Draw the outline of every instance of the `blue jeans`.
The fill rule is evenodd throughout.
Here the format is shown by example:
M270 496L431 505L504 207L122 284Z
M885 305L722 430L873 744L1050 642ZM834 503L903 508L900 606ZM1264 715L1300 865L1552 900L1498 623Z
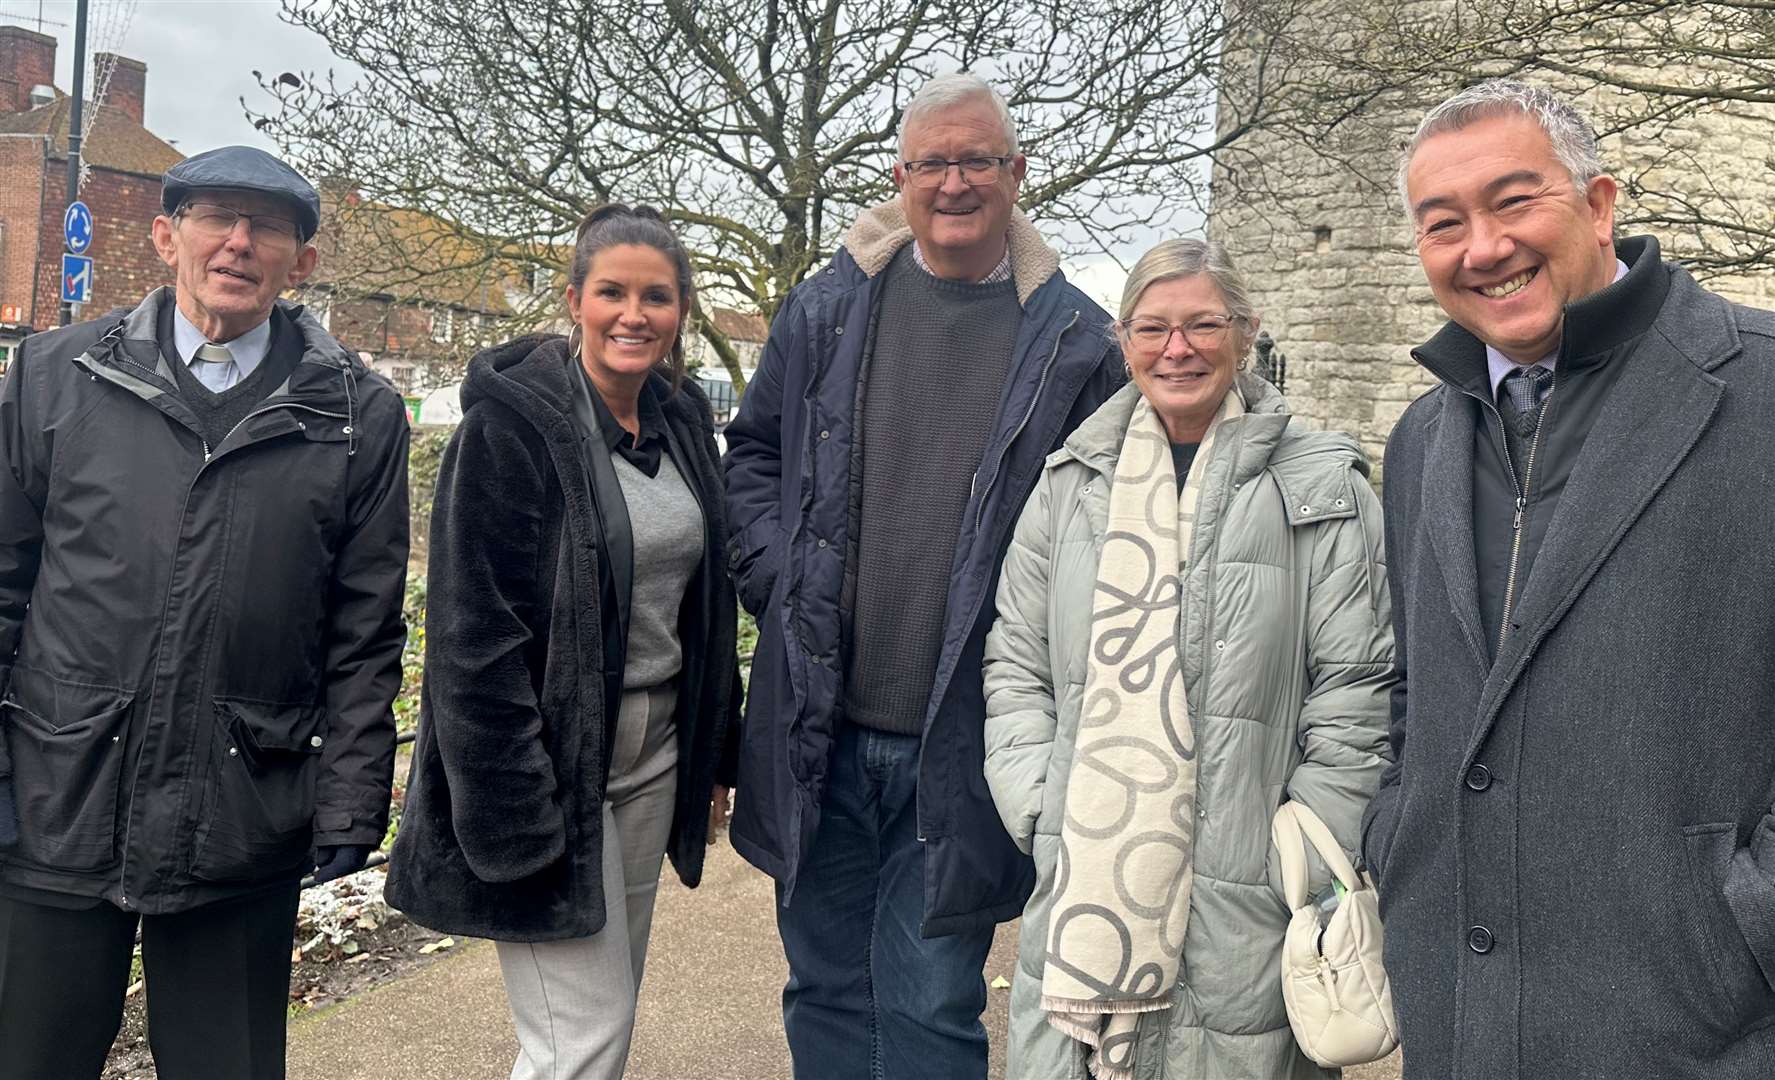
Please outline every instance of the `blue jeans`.
M920 738L874 731L841 721L819 829L799 875L791 906L783 907L778 885L778 923L791 973L783 994L785 1027L797 1080L984 1080L987 1070L987 1037L980 1019L988 999L982 973L992 940L992 928L932 939L919 937L924 905L924 848L918 839L916 794Z

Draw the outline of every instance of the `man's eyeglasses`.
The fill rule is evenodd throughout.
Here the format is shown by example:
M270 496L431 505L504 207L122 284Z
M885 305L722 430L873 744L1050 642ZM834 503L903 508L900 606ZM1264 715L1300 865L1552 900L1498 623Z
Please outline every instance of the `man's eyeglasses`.
M901 163L909 183L916 188L936 188L943 184L951 167L958 167L963 182L972 186L989 185L999 180L1005 166L1014 159L1010 156L972 157L961 159L924 159L905 161Z
M1181 325L1154 318L1137 318L1120 321L1115 325L1123 342L1140 355L1157 355L1165 349L1174 333L1181 333L1186 343L1199 352L1215 349L1225 342L1237 320L1233 316L1201 315Z
M287 250L299 244L301 240L298 225L287 218L264 214L248 215L219 204L192 202L181 207L179 213L198 234L214 239L222 238L230 234L241 219L247 220L253 241L269 248Z

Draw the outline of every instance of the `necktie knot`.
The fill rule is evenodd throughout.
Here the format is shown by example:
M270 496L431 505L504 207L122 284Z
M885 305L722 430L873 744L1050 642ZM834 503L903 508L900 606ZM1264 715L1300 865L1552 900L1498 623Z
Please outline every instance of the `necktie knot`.
M206 341L195 350L190 366L193 375L211 392L219 393L237 381L237 369L231 352L226 346Z
M1525 367L1519 366L1506 375L1502 384L1514 413L1517 431L1525 437L1533 432L1539 421L1540 406L1551 387L1553 373L1547 368L1536 365Z

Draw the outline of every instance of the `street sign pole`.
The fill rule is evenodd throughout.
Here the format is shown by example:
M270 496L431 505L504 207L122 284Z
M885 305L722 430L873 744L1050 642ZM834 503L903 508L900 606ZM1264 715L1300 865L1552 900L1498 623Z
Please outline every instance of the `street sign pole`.
M70 205L78 198L81 159L83 98L84 94L85 59L88 0L77 0L75 28L75 50L73 60L73 92L71 98L68 144L67 200ZM65 326L73 322L73 305L64 299L60 312L60 325Z

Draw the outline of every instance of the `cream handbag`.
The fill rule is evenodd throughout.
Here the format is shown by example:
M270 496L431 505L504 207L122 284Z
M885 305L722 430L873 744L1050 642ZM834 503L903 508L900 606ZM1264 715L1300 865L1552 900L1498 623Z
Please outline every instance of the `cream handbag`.
M1365 875L1358 875L1328 827L1306 805L1288 801L1279 808L1272 822L1272 839L1278 852L1285 896L1293 915L1285 933L1281 965L1282 989L1289 1020L1299 1047L1316 1063L1331 1068L1369 1063L1389 1055L1400 1043L1390 987L1382 962L1382 926L1375 892ZM1324 924L1307 896L1307 842L1315 848L1346 890L1336 910Z

